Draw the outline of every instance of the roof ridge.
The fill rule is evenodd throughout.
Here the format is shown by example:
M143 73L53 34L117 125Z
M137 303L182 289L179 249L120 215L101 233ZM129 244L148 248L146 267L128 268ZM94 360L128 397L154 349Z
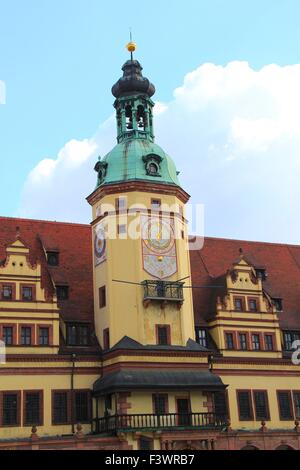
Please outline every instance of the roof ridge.
M288 247L295 247L300 248L300 243L298 244L286 243L280 242L276 242L258 241L242 239L229 238L219 237L205 236L203 237L201 236L203 238L205 243L205 240L220 240L230 242L250 243L253 244L268 245ZM196 236L196 238L200 237L200 236Z
M13 220L27 222L35 222L51 224L58 224L71 226L82 227L90 227L90 224L86 224L73 222L53 221L49 220L36 219L26 218L14 217L4 216L0 216L0 221L3 220L8 220L12 221Z

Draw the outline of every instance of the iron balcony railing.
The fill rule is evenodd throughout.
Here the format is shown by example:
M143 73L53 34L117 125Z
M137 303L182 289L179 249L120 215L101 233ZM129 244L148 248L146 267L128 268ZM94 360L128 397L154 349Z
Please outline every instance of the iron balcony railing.
M225 415L217 415L214 413L191 413L185 414L170 413L161 415L153 414L143 414L121 415L107 416L102 418L94 419L92 423L92 433L97 434L123 432L127 432L139 430L158 430L189 429L202 430L200 429L215 430L220 430L225 427L227 423L227 419Z
M183 282L155 281L151 281L147 280L142 283L144 287L144 300L153 300L168 301L183 302L184 299L183 294Z

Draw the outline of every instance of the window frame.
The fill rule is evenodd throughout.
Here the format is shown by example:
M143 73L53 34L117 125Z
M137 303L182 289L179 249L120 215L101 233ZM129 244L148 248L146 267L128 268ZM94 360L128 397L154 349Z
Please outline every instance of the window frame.
M57 299L59 302L63 302L69 300L70 296L70 290L69 285L65 284L57 284L59 285L55 285L55 288ZM64 297L58 294L59 290L67 292L66 293L66 297Z
M55 267L59 266L59 261L60 255L59 251L53 250L48 250L46 251L47 259L47 265L51 267ZM50 257L54 255L56 258L57 262L53 264L49 262Z
M260 309L259 302L259 298L257 297L247 297L247 302L248 312L253 313L258 313ZM254 309L251 309L250 304L251 302L255 302L256 307L254 311Z
M53 344L53 326L48 324L38 324L37 327L38 329L37 334L37 338L38 346L43 347L52 346ZM40 330L42 329L48 329L48 344L41 344L40 341Z
M44 395L43 390L24 390L23 393L23 426L26 427L39 426L43 426L44 424ZM37 423L28 423L26 419L27 409L27 395L29 395L30 394L39 394L39 422Z
M236 335L236 331L229 330L225 330L224 333L224 342L225 350L228 351L233 351L237 350ZM233 348L228 348L227 335L231 335L232 336L232 340Z
M36 339L35 335L36 325L34 324L20 324L18 325L19 329L19 332L18 345L24 347L31 347L36 345ZM30 344L23 344L22 341L22 332L23 328L27 328L31 330L31 340Z
M89 323L71 322L67 322L66 325L66 340L67 346L72 347L87 347L91 345L91 326ZM87 328L87 334L88 340L87 344L81 344L80 341L81 336L80 333L80 328L81 328L83 327ZM75 343L70 344L70 339L71 335L69 333L70 328L75 328Z
M259 332L252 331L251 334L251 351L259 352L264 350L263 347L264 346L262 334L263 333ZM254 336L258 336L259 342L259 348L254 348L254 344L253 339Z
M237 389L236 392L237 405L238 411L238 415L239 421L253 421L254 419L253 406L251 389ZM241 410L240 406L239 395L241 393L247 393L249 398L250 410L250 416L246 418L242 418L241 415Z
M0 326L0 330L2 341L4 341L4 328L12 328L12 340L13 340L12 344L9 344L5 346L7 347L11 347L16 346L18 342L17 339L17 326L16 324L4 323L1 325Z
M170 346L171 344L171 326L167 324L157 324L156 326L155 324L156 330L156 344L159 346ZM163 329L167 330L166 331L166 337L167 343L162 343L159 341L160 339L159 331Z
M233 297L233 301L234 311L237 312L241 312L245 311L245 297L239 296L235 296ZM237 309L236 306L236 301L240 301L241 303L241 309Z
M30 302L35 302L36 300L36 285L34 284L25 284L21 283L20 286L20 300L23 302L29 303ZM23 293L23 289L27 289L25 288L30 288L31 290L31 299L28 299L24 298Z
M167 393L153 393L152 396L152 400L153 414L160 416L165 415L169 413L169 397ZM163 399L164 401L164 413L158 413L157 410L157 404L156 400L158 399Z
M0 300L4 302L9 302L16 301L16 285L15 283L7 282L2 282L0 285ZM4 298L3 295L3 288L5 287L10 287L12 291L12 298L10 299Z
M268 394L268 390L262 389L263 390L257 389L253 390L252 389L253 402L254 406L255 420L258 421L270 421L270 411ZM264 417L258 417L257 414L257 406L256 399L255 395L257 394L259 393L263 394L265 398L266 412L266 416Z
M249 332L245 331L237 331L237 335L238 341L239 351L248 351L250 350L249 345ZM243 335L245 336L246 343L246 347L244 350L241 346L241 341L240 336Z
M72 406L71 393L73 393L69 390L61 389L56 389L51 391L51 409L52 425L55 426L61 426L70 424L72 420L71 418L72 416ZM65 394L67 399L66 408L66 421L61 422L57 422L55 419L55 394L59 394L57 393Z
M105 328L103 331L103 349L105 350L109 350L110 348L110 330L109 328Z
M197 328L196 333L197 339L197 343L201 346L205 348L209 347L208 346L208 336L207 329L203 328ZM200 337L200 332L204 333L204 337ZM205 344L205 345L200 342L204 340Z
M292 390L292 395L293 407L294 417L297 421L298 420L300 419L300 390ZM297 414L297 408L295 404L295 396L296 394L299 395L299 414Z
M291 390L276 390L277 402L278 406L279 420L282 421L293 421L294 419L294 410L293 405L292 394ZM282 410L281 410L279 397L281 393L285 393L288 394L288 400L290 408L291 413L291 417L287 418L284 418L282 414Z
M73 406L73 410L74 422L80 422L80 424L88 424L91 422L92 416L92 397L91 390L89 389L75 389L73 392L73 401L72 399ZM76 402L76 395L80 393L85 393L87 396L87 415L86 419L79 419L77 415Z
M0 427L3 428L7 428L20 427L21 425L21 391L19 390L6 390L0 392ZM17 397L17 417L16 424L12 424L8 425L3 423L3 418L4 412L3 414L4 396L5 394L16 395Z
M100 287L98 291L99 299L99 308L102 309L106 307L107 305L107 300L106 285L105 285L101 287Z
M276 339L276 335L273 333L264 333L263 337L264 341L264 350L268 352L273 352L277 350ZM267 347L267 343L266 338L269 337L272 339L272 349L268 349Z

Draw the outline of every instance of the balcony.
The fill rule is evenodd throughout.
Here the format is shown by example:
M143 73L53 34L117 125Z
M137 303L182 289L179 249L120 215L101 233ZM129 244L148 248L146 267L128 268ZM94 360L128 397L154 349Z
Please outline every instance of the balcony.
M152 431L163 430L184 430L188 429L199 430L221 430L226 426L227 420L226 416L217 415L214 413L190 413L186 414L171 413L161 415L151 414L117 415L94 419L92 423L92 430L93 434L114 434L118 432L128 432L142 430Z
M184 300L183 293L183 287L184 283L180 282L160 281L151 281L145 280L142 284L144 288L144 305L147 306L152 301L159 301L162 303L170 302L174 302L181 306Z

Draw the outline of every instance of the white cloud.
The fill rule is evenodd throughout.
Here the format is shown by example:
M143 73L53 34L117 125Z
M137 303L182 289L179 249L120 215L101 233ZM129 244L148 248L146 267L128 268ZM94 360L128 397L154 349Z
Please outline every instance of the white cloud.
M156 141L172 156L181 172L181 182L195 203L204 202L206 206L206 232L211 235L250 239L280 240L300 243L300 224L298 220L298 202L300 198L300 187L298 180L300 169L300 64L283 67L273 64L268 65L257 71L253 70L248 63L235 61L223 66L207 63L185 76L182 86L175 90L173 100L168 103L158 103L155 118ZM26 216L89 222L90 211L84 198L94 189L96 178L92 168L97 156L105 154L114 144L115 131L114 116L103 124L92 138L81 141L73 140L65 145L55 159L43 159L28 177L23 191L20 214Z
M6 89L5 82L0 80L0 105L6 103Z

